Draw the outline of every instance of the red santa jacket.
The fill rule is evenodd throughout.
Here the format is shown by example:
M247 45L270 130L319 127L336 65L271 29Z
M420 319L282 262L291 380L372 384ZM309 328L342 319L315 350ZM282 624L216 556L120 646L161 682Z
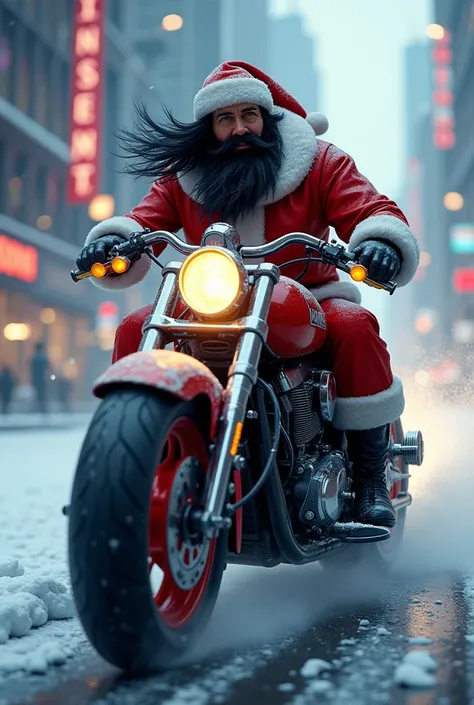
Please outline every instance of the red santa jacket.
M403 286L411 280L417 268L419 260L419 248L403 214L396 204L383 195L358 171L353 159L332 144L316 138L312 128L306 121L293 113L282 110L286 117L278 124L282 135L285 154L278 177L275 193L260 203L254 214L239 220L235 223L243 243L250 245L271 241L290 231L306 232L327 241L330 226L334 227L338 236L352 250L363 241L373 238L383 239L396 245L402 256L402 266L397 278L398 284ZM167 183L156 181L146 196L128 215L111 218L96 225L89 233L86 244L106 234L117 233L127 236L141 228L162 229L174 232L183 229L186 240L193 244L199 244L204 230L210 223L222 220L217 212L213 218L201 220L201 206L192 195L200 174L192 172ZM340 282L335 267L315 263L310 266L303 280L304 284L315 292L319 300L338 297L360 302L359 290L351 282ZM99 287L123 289L142 280L150 267L150 259L143 257L125 275L92 281ZM267 259L277 264L304 256L304 246L293 245ZM283 273L287 276L298 276L304 265L299 264L284 268Z

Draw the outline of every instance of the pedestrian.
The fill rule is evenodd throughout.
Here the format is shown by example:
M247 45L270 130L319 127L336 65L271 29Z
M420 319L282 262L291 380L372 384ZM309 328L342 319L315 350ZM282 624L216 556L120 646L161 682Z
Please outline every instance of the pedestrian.
M7 365L4 365L0 374L0 413L8 415L13 394L16 384L16 379L11 370Z
M35 347L35 352L31 359L30 364L31 382L35 392L36 410L45 415L48 411L47 396L48 398L48 378L50 371L50 363L46 353L45 344L42 342L38 342Z

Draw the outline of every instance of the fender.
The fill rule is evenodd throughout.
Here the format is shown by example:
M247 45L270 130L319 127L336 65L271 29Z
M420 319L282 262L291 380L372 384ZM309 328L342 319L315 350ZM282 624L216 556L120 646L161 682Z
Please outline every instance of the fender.
M141 351L130 354L122 358L110 366L94 383L93 392L96 397L103 398L107 395L108 388L118 383L123 383L148 386L166 391L185 401L189 401L202 393L209 399L211 408L210 429L210 436L213 440L216 433L222 405L224 391L219 381L203 363L189 356L179 352L159 349L161 350Z

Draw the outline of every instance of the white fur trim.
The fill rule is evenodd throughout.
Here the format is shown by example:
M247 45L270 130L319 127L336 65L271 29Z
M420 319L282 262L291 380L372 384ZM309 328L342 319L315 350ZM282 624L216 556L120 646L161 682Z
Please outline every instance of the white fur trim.
M268 87L264 82L254 78L229 78L216 81L199 90L194 99L194 119L198 120L217 109L222 108L240 103L255 103L271 112L274 106L272 95Z
M285 109L275 108L273 113L284 113L284 118L278 125L283 141L284 156L277 180L275 195L270 194L258 204L264 206L279 201L287 195L295 191L309 173L316 157L318 146L318 140L310 124L300 116ZM195 198L194 190L201 177L198 169L184 175L179 173L179 182L185 193L194 200L199 200Z
M360 304L362 299L359 288L351 282L337 280L318 287L312 287L310 290L314 297L320 302L330 299L342 299L356 304Z
M402 415L405 405L402 382L399 378L394 376L393 383L388 389L373 395L363 397L337 398L335 413L332 423L334 427L340 430L369 430L395 421Z
M306 121L310 124L314 131L316 135L320 136L326 133L329 128L329 123L327 117L321 113L314 112L307 114Z
M110 276L103 279L96 279L91 276L90 281L99 288L106 290L121 290L126 289L142 281L148 272L151 266L151 260L144 254L140 260L132 264L129 270L125 273L119 276ZM99 223L91 229L85 241L85 246L97 240L106 235L116 234L121 235L129 239L132 234L141 231L143 228L132 218L125 216L114 216Z
M417 240L410 228L401 220L395 216L386 214L369 217L357 225L349 240L348 250L351 251L366 240L374 239L382 239L392 243L400 250L402 257L401 270L394 279L400 287L409 283L415 274L419 264L420 252Z

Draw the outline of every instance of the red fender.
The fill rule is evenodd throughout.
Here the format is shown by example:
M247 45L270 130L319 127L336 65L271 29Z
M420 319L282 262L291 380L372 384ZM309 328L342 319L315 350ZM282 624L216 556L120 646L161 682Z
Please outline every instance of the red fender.
M203 363L187 355L174 351L161 349L157 350L135 352L122 358L108 368L95 382L93 392L99 398L106 396L108 387L121 383L143 385L167 391L185 401L189 401L201 393L209 398L211 408L210 431L211 440L215 436L221 410L223 398L223 388L219 381Z

